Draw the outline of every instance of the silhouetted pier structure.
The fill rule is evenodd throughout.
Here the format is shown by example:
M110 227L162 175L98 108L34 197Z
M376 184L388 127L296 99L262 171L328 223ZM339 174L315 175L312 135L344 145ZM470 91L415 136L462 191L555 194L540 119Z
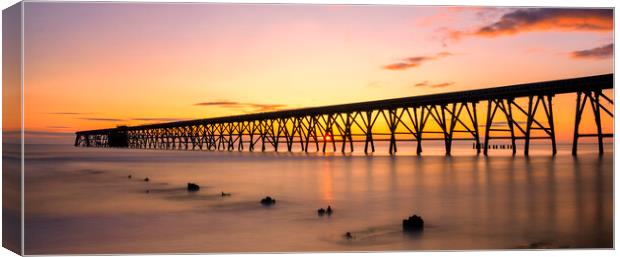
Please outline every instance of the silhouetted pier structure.
M613 137L613 133L602 133L601 115L609 115L613 119L613 112L605 107L602 100L613 105L613 100L604 94L603 90L613 88L613 74L593 76L446 93L338 105L184 121L135 126L122 126L114 128L76 132L75 146L98 147L117 147L151 149L171 149L223 151L255 151L259 145L261 151L272 150L281 152L283 146L291 153L296 145L303 151L337 151L337 143L341 152L354 151L354 142L364 142L364 153L375 152L375 141L389 141L389 154L397 153L397 142L404 141L417 142L417 154L422 154L422 142L429 140L442 140L445 144L445 152L449 156L454 140L472 140L475 152L487 154L491 140L508 140L510 147L504 147L516 155L517 149L516 140L524 140L524 154L528 156L531 140L549 140L552 153L557 154L556 139L552 102L556 94L575 94L577 99L575 111L574 135L572 153L576 156L579 137L597 137L599 153L603 155L603 137ZM580 122L595 122L597 133L584 134L579 132ZM485 120L480 124L476 106L482 102L486 102L487 111ZM592 111L594 120L583 121L583 112L589 106ZM481 136L481 124L485 128Z

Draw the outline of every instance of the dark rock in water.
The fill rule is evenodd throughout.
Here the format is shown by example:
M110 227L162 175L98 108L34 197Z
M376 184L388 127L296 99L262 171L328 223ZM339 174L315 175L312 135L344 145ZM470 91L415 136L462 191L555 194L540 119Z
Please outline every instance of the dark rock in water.
M150 190L146 190L145 193L148 193L146 194L150 193Z
M266 197L262 199L261 199L260 203L263 205L264 205L268 206L276 203L276 200L272 198L269 196Z
M353 239L353 237L351 233L350 232L346 232L344 236L347 240L349 240Z
M333 212L332 208L330 208L332 207L328 205L328 207L326 211L327 216L328 215L331 215Z
M408 232L417 231L422 231L424 227L424 222L422 218L421 217L417 215L413 215L407 219L403 220L402 224L403 230L404 231Z
M144 180L145 182L149 182L149 178L147 176Z
M191 192L195 192L200 190L200 189L199 185L192 183L188 183L187 186L187 191Z
M325 215L326 211L325 209L321 208L317 210L318 215L321 216Z
M221 195L222 197L231 196L231 193L229 193L221 192Z
M132 177L132 175L128 175L128 179L131 179Z
M549 249L564 248L568 248L570 247L565 245L561 246L560 246L552 242L546 242L543 241L539 242L533 242L531 243L526 247L523 248L536 249Z

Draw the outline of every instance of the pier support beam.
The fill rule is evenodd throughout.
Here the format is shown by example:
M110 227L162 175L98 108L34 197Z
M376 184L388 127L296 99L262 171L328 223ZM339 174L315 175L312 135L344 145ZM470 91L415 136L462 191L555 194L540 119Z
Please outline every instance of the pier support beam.
M366 110L368 111L364 111L366 115L362 117L362 121L365 127L365 131L364 131L366 136L365 140L365 144L364 153L368 155L368 147L370 143L371 149L371 150L374 154L375 148L373 139L373 135L372 131L373 127L379 116L379 112L373 117L373 111L371 110Z
M514 123L512 115L511 107L513 99L492 99L488 100L487 111L487 119L485 129L484 152L483 150L484 155L488 155L489 143L490 139L511 139L512 155L516 154L516 145L514 127ZM508 128L493 128L493 122L496 116L498 109L504 114ZM498 136L492 137L491 132L503 132L501 133L509 132L511 136ZM508 103L506 105L505 101Z
M535 130L540 130L547 134L543 137L539 136L535 139L540 139L549 138L551 141L552 152L553 156L557 153L557 149L555 135L555 130L552 103L553 95L537 95L535 96L528 96L528 104L527 111L516 103L511 104L519 111L526 115L527 120L524 128L517 123L516 125L518 129L522 131L524 135L524 155L529 155L530 143L533 138L531 133ZM544 113L545 120L540 120L536 118L536 114L540 111L541 108Z
M597 139L599 155L604 155L603 138L608 137L613 137L613 133L603 133L602 129L601 118L602 113L601 110L612 118L614 117L614 114L601 103L601 97L613 106L613 102L610 98L603 94L601 90L593 90L589 91L583 91L577 92L577 102L576 107L574 129L572 151L572 155L577 155L578 141L580 137L596 137ZM579 131L579 127L583 117L583 113L586 108L587 101L588 103L589 101L593 115L596 128L596 134L581 134Z
M388 126L390 133L389 155L393 155L397 152L396 139L396 130L397 128L403 113L403 111L400 112L400 115L397 114L397 109L390 109L386 110L382 110L381 113L383 116Z

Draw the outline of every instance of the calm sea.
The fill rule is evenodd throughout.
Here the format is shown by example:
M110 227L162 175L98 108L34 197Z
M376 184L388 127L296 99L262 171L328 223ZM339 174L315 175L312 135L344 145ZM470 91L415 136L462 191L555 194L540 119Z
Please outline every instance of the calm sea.
M599 159L594 145L580 144L580 155L574 159L569 152L569 145L560 145L559 155L551 157L545 145L535 146L531 157L525 159L520 151L516 157L510 156L510 150L492 150L489 157L475 156L470 144L463 144L455 148L455 156L443 157L441 145L426 147L423 158L412 155L404 149L395 157L386 156L387 149L378 149L375 156L331 154L218 152L78 148L67 145L27 145L25 180L25 254L60 254L248 252L427 250L552 248L613 248L613 148L606 146L607 153ZM401 231L401 220L413 214L422 216L426 226L422 233L406 234ZM318 217L316 210L329 205L335 210L332 216ZM277 199L275 206L263 207L258 201L267 195ZM186 191L187 182L200 184L200 192L191 193ZM352 240L342 236L347 232L352 233ZM221 192L231 193L223 198Z

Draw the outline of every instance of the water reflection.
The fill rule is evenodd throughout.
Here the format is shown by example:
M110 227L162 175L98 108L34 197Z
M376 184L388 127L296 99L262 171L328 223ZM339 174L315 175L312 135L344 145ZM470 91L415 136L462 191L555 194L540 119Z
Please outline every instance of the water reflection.
M328 203L332 201L333 199L333 181L331 167L331 161L330 159L326 159L321 161L323 166L322 171L322 180L321 178L322 184L323 200ZM345 170L349 170L347 169L345 168Z
M576 159L569 155L520 157L504 156L479 157L475 156L396 156L356 156L288 154L174 152L159 151L87 150L59 147L39 146L30 148L26 177L26 253L93 253L265 251L328 251L488 249L584 247L591 248L612 248L613 156L581 155ZM420 214L425 220L425 232L417 235L402 234L401 220L414 214ZM331 217L317 217L316 209L331 204L335 211ZM189 180L202 186L200 191L190 195L182 189ZM266 209L257 202L267 195L277 198L277 204ZM343 239L344 232L352 232L353 240ZM220 197L220 191L233 192L231 197ZM152 180L147 183L140 179L147 176ZM130 173L136 179L127 179Z

